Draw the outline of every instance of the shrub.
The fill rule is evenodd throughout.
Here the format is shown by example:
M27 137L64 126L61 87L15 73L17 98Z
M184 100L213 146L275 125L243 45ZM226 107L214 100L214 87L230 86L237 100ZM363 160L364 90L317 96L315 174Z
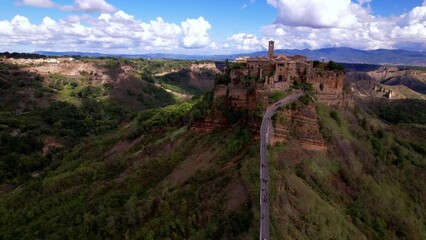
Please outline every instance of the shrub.
M333 61L329 61L326 66L326 69L330 71L344 71L344 69L343 65L337 64L337 63Z
M275 90L269 94L268 99L269 97L269 102L272 103L273 103L280 100L285 97L285 95L283 91Z
M229 77L223 74L217 74L215 77L215 84L229 84L231 81Z
M321 61L315 60L313 62L313 67L316 68L320 67L321 63L319 62Z
M330 112L330 117L334 119L339 126L341 126L341 120L337 112L333 110Z
M247 68L247 64L245 63L233 63L229 65L229 70L236 69L245 69Z

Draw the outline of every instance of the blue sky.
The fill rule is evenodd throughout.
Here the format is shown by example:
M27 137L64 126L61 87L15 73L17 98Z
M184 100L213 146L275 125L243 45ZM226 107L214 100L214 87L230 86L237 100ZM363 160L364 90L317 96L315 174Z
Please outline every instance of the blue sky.
M402 48L412 50L426 50L426 0L264 0L85 0L0 0L0 51L28 51L46 50L57 51L82 51L112 53L139 53L158 52L196 54L217 54L258 51L265 48L268 40L272 39L276 41L277 48L300 49L305 48L314 49L326 47L349 47L361 49L373 49L384 48L389 49Z

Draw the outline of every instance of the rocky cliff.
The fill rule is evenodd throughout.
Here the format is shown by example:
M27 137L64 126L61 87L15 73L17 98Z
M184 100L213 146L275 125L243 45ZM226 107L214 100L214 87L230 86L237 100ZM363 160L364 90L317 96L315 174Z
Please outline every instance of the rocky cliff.
M288 107L277 112L274 118L273 125L270 132L271 140L270 144L275 144L279 142L286 142L291 141L303 149L313 151L326 151L327 148L319 130L319 125L314 102L307 105L297 103L292 107ZM240 85L234 85L230 84L229 86L223 85L217 85L214 92L214 104L227 99L235 111L243 109L253 112L267 106L269 104L264 90L256 89L253 93L249 93L249 89ZM221 106L212 111L204 120L193 125L192 130L198 132L209 132L216 128L225 128L230 126L229 120L224 115L221 111ZM256 140L259 136L259 131L261 119L261 112L254 121L249 123Z
M25 65L26 66L21 69L25 70L38 73L42 75L46 76L50 74L57 73L68 77L72 77L77 78L85 76L90 76L91 80L98 81L104 83L112 79L106 73L105 75L106 70L105 66L97 63L93 61L67 60L68 61L54 62L49 62L37 64L33 64L29 63Z
M373 97L374 98L400 99L422 99L426 100L426 95L414 91L407 87L402 85L394 86L390 86L385 84L381 84L374 81L364 80L360 80L352 84L352 91L356 97L361 98Z
M305 150L316 151L327 151L327 146L319 130L319 122L314 104L310 103L309 105L301 106L298 109L286 108L277 112L273 122L273 133L271 136L271 144L275 144L279 142L287 143L291 141Z
M192 71L200 71L209 70L215 73L220 73L220 71L217 66L214 62L206 62L202 63L197 63L191 64L190 69Z
M345 82L345 74L341 72L324 71L322 72L317 72L308 82L313 85L317 99L317 101L331 106L340 106L353 105L350 94L345 94L343 90Z
M426 71L421 68L415 69L408 67L383 66L379 66L374 69L359 70L355 67L351 68L346 74L348 83L356 83L359 81L371 81L387 85L394 86L400 85L405 86L416 92L424 94L426 93Z
M266 92L260 88L256 86L247 87L241 84L220 84L215 86L213 100L210 112L207 117L203 120L194 124L192 130L199 132L208 132L216 128L222 128L230 126L230 120L233 116L228 115L238 115L233 117L240 117L244 114L244 118L250 115L250 124L253 128L253 131L257 136L259 131L261 118L260 111L263 107L267 105L266 100ZM252 121L253 119L257 120Z
M294 82L296 88L307 84L312 84L313 92L316 97L317 102L336 107L352 107L354 102L349 88L345 93L345 75L343 71L338 69L334 70L330 69L329 66L321 65L315 68L310 73L301 72L300 78L295 77L288 81L269 82L260 77L250 75L250 68L242 64L236 64L230 66L225 72L224 76L220 80L229 84L220 84L215 87L214 91L213 104L215 111L211 111L209 115L201 122L195 124L193 128L196 131L210 131L217 127L224 127L230 124L224 112L228 107L232 111L239 111L243 110L249 112L246 116L257 116L249 123L252 130L257 137L262 116L263 110L270 105L272 101L279 100L274 98L268 99L273 95L282 92L287 93L291 92L291 86ZM275 117L274 126L270 132L272 145L278 142L287 142L291 140L301 148L314 151L327 151L326 145L319 130L319 123L314 102L306 105L299 102L277 113Z

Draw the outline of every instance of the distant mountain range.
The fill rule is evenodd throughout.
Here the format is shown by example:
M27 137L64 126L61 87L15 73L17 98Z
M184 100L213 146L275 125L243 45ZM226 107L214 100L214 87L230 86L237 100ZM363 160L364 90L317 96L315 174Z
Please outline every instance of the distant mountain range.
M343 63L359 63L387 65L407 65L426 66L426 52L419 52L404 50L388 50L384 49L372 50L360 50L344 47L339 48L326 48L314 50L305 49L301 50L293 50L283 49L274 51L276 54L295 55L301 55L306 56L310 59L315 60L331 60ZM170 59L193 60L223 60L227 59L232 60L238 57L247 56L251 57L266 56L268 52L264 51L250 53L226 55L196 55L174 54L161 53L143 54L109 54L80 52L59 52L39 51L35 53L50 56L74 56L97 57L117 57L140 58L163 58Z

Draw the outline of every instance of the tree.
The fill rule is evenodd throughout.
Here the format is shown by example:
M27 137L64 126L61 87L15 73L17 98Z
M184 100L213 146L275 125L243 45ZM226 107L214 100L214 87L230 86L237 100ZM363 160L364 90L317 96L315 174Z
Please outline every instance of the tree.
M329 61L326 66L326 69L330 71L344 71L344 67L342 65L338 64L337 63L333 61Z
M321 64L320 61L316 60L313 61L313 66L314 68L318 68L320 65Z

